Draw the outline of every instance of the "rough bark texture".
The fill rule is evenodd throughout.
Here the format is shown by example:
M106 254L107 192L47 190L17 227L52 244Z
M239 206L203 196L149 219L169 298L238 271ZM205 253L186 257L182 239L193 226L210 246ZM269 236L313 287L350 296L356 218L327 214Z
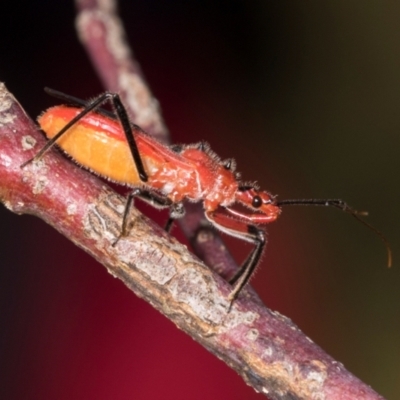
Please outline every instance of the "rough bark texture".
M133 208L130 216L132 230L129 236L120 240L116 246L111 246L119 234L125 201L94 176L80 169L56 152L51 151L40 160L21 169L20 165L38 152L45 140L17 102L1 84L0 91L0 199L12 212L33 214L43 219L102 263L112 275L119 278L135 293L146 300L206 348L238 372L249 385L273 399L383 399L377 393L347 371L341 364L334 360L308 338L287 318L266 308L250 288L245 289L229 313L227 297L231 288L220 276L188 252L186 248ZM98 70L110 70L118 77L119 68L105 43L114 35L113 40L119 41L118 35L123 33L120 24L118 32L107 27L107 18L116 19L110 2L102 2L102 8L94 0L78 2L85 15L80 17L80 29L91 29L98 34L85 39L92 45L90 52ZM201 227L201 218L196 210L184 221L184 229L194 241L194 247L200 256L222 274L227 274L234 268L232 260L213 231ZM159 115L149 119L146 127L162 138L166 131ZM121 59L136 81L141 75L136 63L130 62L131 53L124 53ZM152 104L157 115L157 106L146 86L147 107ZM107 80L103 77L108 89L117 90L114 79ZM140 107L135 110L130 106L131 113L141 114ZM105 25L95 27L100 21ZM84 18L86 27L82 28Z

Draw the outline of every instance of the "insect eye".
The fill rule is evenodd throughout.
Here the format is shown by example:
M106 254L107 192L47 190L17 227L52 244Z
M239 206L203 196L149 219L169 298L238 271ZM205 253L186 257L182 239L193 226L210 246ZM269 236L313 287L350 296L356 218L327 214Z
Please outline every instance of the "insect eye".
M260 196L257 195L253 197L252 202L252 206L255 208L259 208L262 204L262 200Z

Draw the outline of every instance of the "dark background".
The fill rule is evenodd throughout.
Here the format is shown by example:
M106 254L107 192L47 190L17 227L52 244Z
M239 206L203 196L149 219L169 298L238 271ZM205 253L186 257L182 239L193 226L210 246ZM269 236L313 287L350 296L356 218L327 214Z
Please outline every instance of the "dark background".
M389 1L350 2L342 0L308 1L184 1L121 1L121 10L132 47L161 106L175 142L195 142L205 138L223 158L234 156L245 179L255 180L280 198L343 198L356 208L370 211L368 221L386 234L393 246L394 267L387 270L384 247L376 237L351 217L336 210L316 208L288 208L269 230L269 243L262 266L252 282L268 306L290 317L309 337L385 397L396 400L400 395L400 302L399 243L400 47L400 3ZM6 399L242 399L261 398L234 373L113 278L102 267L44 223L30 216L17 216L0 207L0 364L0 397ZM85 99L101 92L102 88L74 31L74 7L71 1L33 1L8 2L0 6L0 80L5 82L33 118L56 101L42 93L45 85ZM248 245L229 238L227 242L239 261L250 251Z

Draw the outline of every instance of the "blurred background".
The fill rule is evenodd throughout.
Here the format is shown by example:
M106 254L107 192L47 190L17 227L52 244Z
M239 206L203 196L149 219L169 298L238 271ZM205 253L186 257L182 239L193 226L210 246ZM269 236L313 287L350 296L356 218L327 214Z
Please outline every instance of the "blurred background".
M206 139L221 157L235 157L245 180L257 180L262 187L282 198L342 198L357 209L369 211L368 222L386 234L393 247L394 267L387 270L385 249L379 239L348 215L335 209L286 207L280 220L270 226L268 247L261 266L252 283L267 305L291 318L309 337L387 399L400 399L400 213L399 209L400 85L400 4L392 1L349 2L342 0L308 1L215 1L167 2L159 0L120 1L120 8L132 47L161 106L174 142L188 143ZM0 361L0 398L7 399L241 399L265 398L245 385L237 375L108 274L106 270L40 220L29 216L17 216L0 206ZM1 5L0 78L20 101L32 118L58 101L44 95L44 85L84 99L104 90L75 34L73 1L33 1L13 1ZM240 262L251 249L248 245L229 238L225 241ZM164 217L152 211L150 215L162 224ZM174 233L184 241L177 229Z

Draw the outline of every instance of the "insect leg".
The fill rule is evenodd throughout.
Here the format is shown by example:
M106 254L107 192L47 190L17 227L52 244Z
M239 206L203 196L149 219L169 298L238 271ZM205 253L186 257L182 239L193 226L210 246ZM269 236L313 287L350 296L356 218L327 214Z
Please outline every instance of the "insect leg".
M125 237L129 233L127 227L127 226L129 211L134 200L135 195L135 191L132 191L128 196L125 205L121 230L121 231L117 239L113 244L113 246L115 246L121 237Z
M33 158L21 165L22 168L32 161L40 159L57 141L63 134L86 115L91 112L94 111L107 101L111 101L124 132L139 176L142 182L147 182L148 176L145 171L143 163L134 137L132 128L138 130L142 130L137 126L131 124L126 110L118 94L115 93L105 92L86 105L84 109L75 117L70 121L51 139L47 143Z
M108 93L111 97L114 108L119 120L121 124L127 140L132 156L140 178L142 182L148 182L148 176L144 168L143 162L140 155L137 144L134 137L131 123L128 116L126 109L121 100L119 95L114 93ZM142 131L140 127L134 125L135 129Z
M179 218L183 217L185 210L182 202L177 202L179 203L174 203L167 197L159 193L138 188L135 188L129 193L125 207L123 218L121 233L117 239L113 244L114 247L121 237L127 236L129 232L128 227L128 221L129 211L135 197L139 198L145 202L158 209L170 208L170 215L165 227L166 232L170 232L174 221Z
M84 106L83 110L70 121L51 139L45 145L33 158L21 165L22 168L32 161L40 159L57 141L67 131L89 113L96 110L107 101L110 101L120 122L130 149L131 154L141 182L147 182L148 178L133 132L133 130L141 130L141 128L131 123L129 119L128 114L118 94L109 92L106 92L86 104L78 99L65 95L60 92L54 91L46 88L46 92L54 96L63 98L69 101L77 102ZM127 220L130 207L133 201L134 190L128 197L124 212L121 234L120 236L126 236L127 232Z
M44 90L47 94L64 102L67 103L74 105L80 106L84 108L85 107L89 104L91 103L91 101L83 100L75 97L56 90L46 87L45 86Z
M245 261L235 275L228 281L234 286L228 297L230 303L229 310L230 310L234 301L238 296L243 287L247 284L260 261L260 259L265 248L266 242L264 231L251 224L245 222L239 219L234 219L235 215L227 208L218 208L217 210L206 212L205 214L208 220L220 230L234 237L253 243L255 246Z
M149 191L141 189L134 189L130 195L137 197L156 208L160 209L169 208L169 218L164 228L166 232L170 232L172 228L173 223L175 220L183 217L185 213L185 209L182 202L178 202L174 203L171 199L157 192L153 191Z
M248 230L254 242L255 246L245 261L240 268L236 273L228 282L233 285L233 289L228 298L232 302L236 299L243 287L247 284L256 268L259 263L260 259L265 248L266 242L264 231L257 228L255 226L249 225Z

